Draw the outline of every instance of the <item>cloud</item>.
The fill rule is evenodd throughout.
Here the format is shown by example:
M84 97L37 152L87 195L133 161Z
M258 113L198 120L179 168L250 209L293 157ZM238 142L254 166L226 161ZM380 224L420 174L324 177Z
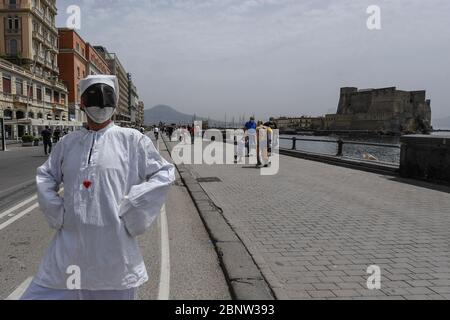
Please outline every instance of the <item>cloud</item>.
M255 113L261 118L272 115L321 114L337 106L339 86L379 87L394 85L406 90L427 89L436 114L446 114L446 85L449 81L450 63L450 3L446 0L376 0L382 11L382 31L371 32L366 27L366 8L374 1L330 0L132 0L82 0L82 29L80 33L90 42L104 45L118 54L122 62L135 78L141 96L149 107L158 103L170 104L184 112L202 114L213 117L223 117L224 111L236 115ZM58 22L63 25L65 9L71 2L60 0L58 4L60 15Z

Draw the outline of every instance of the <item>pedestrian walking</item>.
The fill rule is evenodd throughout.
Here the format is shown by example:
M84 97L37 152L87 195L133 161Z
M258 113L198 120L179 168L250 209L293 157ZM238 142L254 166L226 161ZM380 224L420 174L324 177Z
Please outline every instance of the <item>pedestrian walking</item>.
M264 126L262 121L258 121L257 127L256 132L257 130L257 166L261 166L268 167L269 165L268 139L268 127Z
M236 136L237 142L237 161L238 163L242 163L244 158L246 154L246 135L242 132L243 133Z
M54 143L58 143L60 139L61 135L61 132L59 128L56 128L53 134Z
M157 141L159 138L159 134L160 130L158 126L155 126L154 131L154 135Z
M255 150L257 142L256 133L257 123L255 122L255 118L252 116L248 122L245 125L246 132L248 137L247 152L247 156L250 156Z
M47 125L44 130L41 132L42 140L43 138L44 151L46 156L52 152L52 133L49 127Z
M111 120L117 106L119 85L115 76L103 76L95 75L80 81L81 109L87 114L87 127L66 136L56 145L50 159L37 170L37 183L39 204L50 226L58 230L40 265L37 275L23 296L22 300L98 300L127 300L136 298L136 289L148 280L146 268L136 239L152 225L159 214L170 186L174 180L174 166L163 159L154 146L150 138L135 130L118 127ZM63 182L65 195L60 197L58 190Z

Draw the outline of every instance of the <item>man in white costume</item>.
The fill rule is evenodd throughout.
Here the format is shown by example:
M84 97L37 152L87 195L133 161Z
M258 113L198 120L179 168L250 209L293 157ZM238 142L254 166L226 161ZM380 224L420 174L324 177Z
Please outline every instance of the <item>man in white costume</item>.
M136 130L117 127L111 120L118 102L118 84L116 76L90 76L79 83L82 99L81 107L88 117L88 127L65 136L56 146L47 162L37 170L37 183L39 204L49 224L57 233L43 259L34 280L23 296L22 300L91 300L95 299L114 300L135 299L136 289L148 280L146 269L136 237L144 233L159 215L169 189L174 180L174 167L161 157L150 139ZM64 197L59 196L60 184L64 184Z

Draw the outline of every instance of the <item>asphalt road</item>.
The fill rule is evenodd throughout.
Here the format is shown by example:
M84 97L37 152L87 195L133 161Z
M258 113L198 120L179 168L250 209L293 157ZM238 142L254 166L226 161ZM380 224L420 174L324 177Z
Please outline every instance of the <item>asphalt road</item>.
M230 299L229 290L220 267L216 253L197 211L186 189L177 175L177 181L169 194L164 212L145 235L141 236L139 241L147 267L150 279L138 292L138 299ZM0 154L0 299L20 295L22 285L33 276L47 247L55 233L48 227L35 199L35 189L33 185L27 186L29 182L34 180L36 168L47 159L41 155L44 151L40 148L11 148L11 151ZM161 154L170 161L167 151L162 147Z

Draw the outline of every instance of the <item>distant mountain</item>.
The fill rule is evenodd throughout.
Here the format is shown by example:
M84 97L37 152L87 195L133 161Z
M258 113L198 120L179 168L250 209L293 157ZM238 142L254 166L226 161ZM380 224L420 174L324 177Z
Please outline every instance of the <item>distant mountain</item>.
M449 117L438 119L433 120L433 125L434 129L450 129L450 115Z
M169 124L174 123L178 124L180 123L185 124L189 124L194 120L194 115L185 114L180 112L169 106L165 105L157 105L150 109L146 109L145 112L144 121L146 125L151 125L158 124L161 122ZM200 119L197 117L198 120L202 120Z

